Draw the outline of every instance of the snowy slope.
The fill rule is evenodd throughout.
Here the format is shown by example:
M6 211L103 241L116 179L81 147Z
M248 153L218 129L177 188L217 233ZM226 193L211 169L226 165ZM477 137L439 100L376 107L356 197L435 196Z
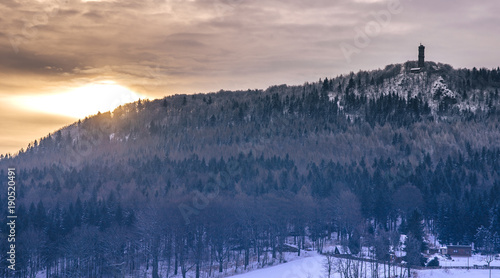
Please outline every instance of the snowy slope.
M235 278L322 278L327 277L324 268L324 257L320 255L316 254L311 257L307 257L290 262L266 268L239 275L231 276ZM472 269L468 270L464 269L439 269L435 270L418 270L418 278L452 278L489 278L489 270L478 270ZM492 270L492 277L500 277L500 270ZM332 277L337 278L341 276L336 272Z
M318 254L314 254L313 256L300 259L296 260L290 262L267 268L262 269L239 275L233 276L231 277L238 278L306 278L321 278L325 277L323 267L324 257ZM336 278L340 276L338 276L332 276Z

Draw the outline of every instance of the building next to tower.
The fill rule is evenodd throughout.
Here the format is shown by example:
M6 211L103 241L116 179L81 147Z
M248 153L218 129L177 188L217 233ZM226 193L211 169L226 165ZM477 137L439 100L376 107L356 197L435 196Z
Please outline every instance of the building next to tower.
M418 67L416 68L412 68L411 71L413 73L419 73L423 71L425 67L425 46L421 44L420 45L418 49L419 50L418 57Z

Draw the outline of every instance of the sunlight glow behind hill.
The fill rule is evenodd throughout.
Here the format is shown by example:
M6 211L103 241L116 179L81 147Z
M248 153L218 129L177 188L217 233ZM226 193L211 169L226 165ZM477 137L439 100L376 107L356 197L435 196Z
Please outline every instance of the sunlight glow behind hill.
M81 118L101 112L111 111L120 105L136 101L144 97L112 81L105 81L80 87L65 93L35 96L28 96L16 97L15 104L28 110L68 116L76 118Z

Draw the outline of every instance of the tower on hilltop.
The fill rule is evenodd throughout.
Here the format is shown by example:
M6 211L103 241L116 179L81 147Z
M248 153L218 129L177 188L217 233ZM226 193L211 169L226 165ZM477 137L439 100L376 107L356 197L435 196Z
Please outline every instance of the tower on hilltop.
M425 50L425 46L421 44L420 44L419 48L418 63L418 67L422 69L425 65L424 62L425 54L424 56Z
M414 68L411 68L410 71L412 73L420 73L424 70L425 66L425 46L421 44L420 44L419 48L418 61L418 67Z

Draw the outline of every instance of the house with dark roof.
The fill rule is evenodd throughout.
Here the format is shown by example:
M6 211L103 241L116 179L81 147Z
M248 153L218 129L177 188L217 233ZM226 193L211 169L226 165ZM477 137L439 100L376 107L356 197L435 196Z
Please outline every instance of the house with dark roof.
M447 247L442 249L443 250L442 253L452 256L463 257L468 257L472 256L472 246L468 245L448 245Z

